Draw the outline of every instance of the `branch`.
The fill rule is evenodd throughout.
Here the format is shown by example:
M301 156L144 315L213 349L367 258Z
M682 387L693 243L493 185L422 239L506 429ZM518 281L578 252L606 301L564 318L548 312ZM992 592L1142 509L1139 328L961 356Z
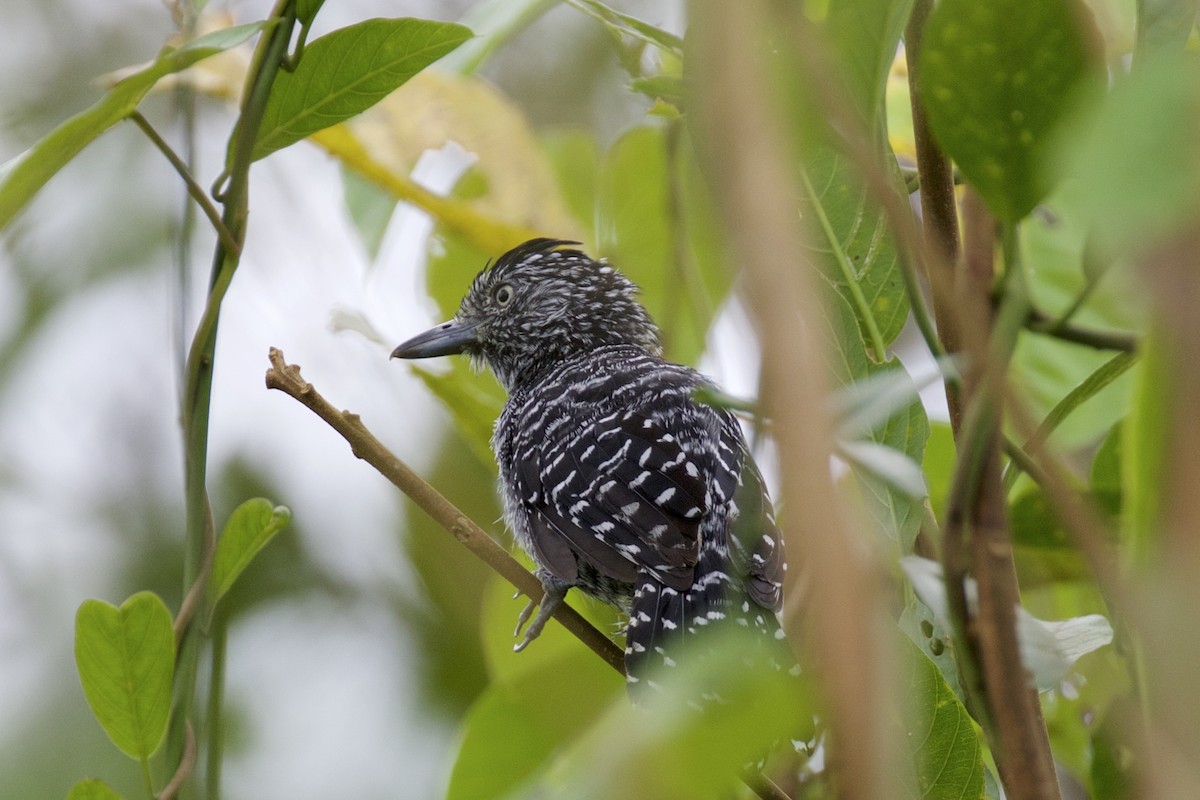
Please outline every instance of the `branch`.
M1095 329L1071 324L1060 318L1056 318L1037 308L1031 308L1025 325L1030 331L1047 335L1067 341L1103 350L1113 350L1133 354L1138 349L1139 337L1135 334Z
M299 366L286 364L282 351L272 347L269 352L271 367L266 374L266 385L292 397L313 412L347 440L355 456L367 462L403 492L470 551L531 600L540 601L543 592L540 581L517 561L491 537L448 500L401 461L373 436L356 414L336 409L301 377ZM568 606L560 604L553 615L566 629L620 673L624 674L623 653L611 640Z

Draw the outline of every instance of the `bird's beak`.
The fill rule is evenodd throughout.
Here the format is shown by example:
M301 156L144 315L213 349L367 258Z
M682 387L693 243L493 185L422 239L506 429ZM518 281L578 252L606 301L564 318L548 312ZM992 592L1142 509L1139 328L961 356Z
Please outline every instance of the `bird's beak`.
M464 323L457 320L451 320L424 332L399 345L391 354L391 358L416 359L463 353L467 347L477 341L476 331L479 323Z

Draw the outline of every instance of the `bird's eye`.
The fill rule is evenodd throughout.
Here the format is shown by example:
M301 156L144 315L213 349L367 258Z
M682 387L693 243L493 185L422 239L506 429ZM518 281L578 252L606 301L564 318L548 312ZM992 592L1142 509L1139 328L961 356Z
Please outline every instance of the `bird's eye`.
M508 284L503 284L494 291L494 298L497 304L501 306L506 306L512 300L514 292L512 286Z

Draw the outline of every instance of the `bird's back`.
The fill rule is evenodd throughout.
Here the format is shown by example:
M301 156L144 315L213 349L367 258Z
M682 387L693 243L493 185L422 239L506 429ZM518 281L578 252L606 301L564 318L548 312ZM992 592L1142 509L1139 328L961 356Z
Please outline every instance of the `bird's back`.
M617 345L601 348L550 368L542 377L514 390L496 427L493 443L500 471L507 520L519 543L552 578L622 608L630 614L625 661L631 682L638 682L652 663L672 664L673 642L725 621L775 631L784 566L781 542L768 498L736 420L727 412L695 401L693 393L709 382L691 369L666 362L638 347Z

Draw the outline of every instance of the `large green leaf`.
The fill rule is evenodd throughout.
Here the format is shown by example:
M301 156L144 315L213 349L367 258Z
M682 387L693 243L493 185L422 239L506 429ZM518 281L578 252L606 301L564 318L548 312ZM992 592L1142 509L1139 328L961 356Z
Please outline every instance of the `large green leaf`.
M490 443L495 421L503 408L505 397L503 389L491 373L474 375L467 358L448 358L450 369L436 371L413 364L412 370L451 412L457 429L476 456L488 471L494 473L496 466Z
M894 242L881 213L870 204L850 162L830 148L822 148L809 161L805 170L804 183L811 220L809 228L817 255L817 266L852 308L866 344L876 351L891 344L904 326L909 310L909 302L899 270L900 266ZM874 352L875 360L883 361L884 353Z
M729 798L744 765L764 756L773 744L791 739L807 741L812 734L813 704L803 681L773 670L746 669L743 654L758 649L757 632L731 628L711 631L713 651L704 658L681 659L659 691L647 697L637 708L619 697L584 732L558 743L554 760L508 797L632 798ZM704 692L713 692L726 702L708 702L700 713L689 704ZM550 680L571 684L559 673Z
M119 608L98 600L86 600L77 611L75 635L75 658L84 694L94 714L114 744L131 758L145 760L159 747L166 731L171 699L174 661L174 640L171 615L157 595L147 591L133 595Z
M1049 185L1040 169L1047 139L1090 69L1093 34L1088 13L1077 0L943 0L931 15L925 31L921 65L926 86L923 94L933 134L1000 220L1013 223L1025 216L1045 195Z
M602 159L597 182L597 254L607 257L642 289L641 299L661 329L669 358L685 363L695 363L702 351L710 323L731 285L732 271L723 255L707 190L693 161L691 147L685 138L672 146L667 132L658 127L636 127L618 139Z
M211 597L214 604L231 588L238 577L262 548L289 523L291 514L285 506L274 506L265 498L254 498L244 502L233 511L217 543L210 586Z
M42 186L99 135L135 111L139 103L161 77L188 68L199 61L238 45L263 28L264 23L258 22L221 30L196 39L176 49L167 49L151 64L124 78L105 94L96 104L65 121L26 152L0 167L0 229L4 228Z
M558 651L553 658L540 659L535 665L491 684L468 713L446 796L448 800L484 800L506 796L547 764L552 755L588 727L611 703L625 704L620 676L586 649L576 647ZM512 654L507 656L514 661L522 659L528 653ZM530 649L537 649L542 643L539 639Z
M896 358L881 364L873 361L868 355L850 303L842 294L831 288L826 294L827 301L823 306L822 331L831 374L835 382L846 386L883 374L900 375L904 368ZM853 473L862 492L866 509L884 536L896 543L903 552L908 552L918 532L924 508L924 498L914 496L867 470L855 468ZM928 419L914 386L911 394L912 400L864 433L862 438L904 454L917 465L923 462L925 443L929 435Z
M842 78L870 131L875 131L884 112L884 91L888 74L895 56L900 37L914 0L832 0L826 18L826 24L831 41L842 63Z
M1095 247L1107 257L1136 255L1193 223L1200 212L1200 155L1195 143L1200 140L1200 66L1194 54L1154 57L1118 84L1109 96L1062 133L1057 172L1075 177L1080 185L1081 213L1092 231Z
M373 19L337 30L314 41L305 48L299 64L293 72L282 72L276 79L264 113L253 157L258 159L366 110L421 70L458 46L472 35L470 30L457 24L406 18L402 19Z
M901 637L901 659L904 667L910 702L905 741L909 742L910 752L916 768L917 786L907 785L907 796L927 800L960 800L983 797L983 774L982 749L971 718L934 664L907 638Z

